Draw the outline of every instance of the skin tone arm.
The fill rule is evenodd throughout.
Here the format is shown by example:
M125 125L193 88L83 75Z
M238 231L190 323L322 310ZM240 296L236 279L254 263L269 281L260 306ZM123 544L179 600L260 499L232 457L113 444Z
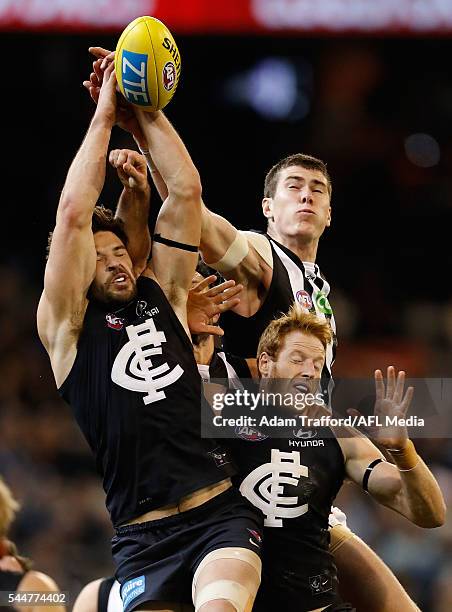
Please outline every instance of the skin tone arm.
M115 216L123 221L125 231L129 239L128 250L134 267L134 271L137 277L142 273L146 266L151 247L151 240L148 226L150 189L147 179L147 170L145 158L137 152L127 149L110 151L109 162L117 171L124 188L119 200ZM117 125L132 134L139 148L145 150L147 146L146 141L132 108L118 96L117 102L116 119ZM101 68L102 59L97 59L93 64L93 71L90 75L90 80L84 81L83 84L90 94L93 100L97 105L104 72Z
M370 475L368 483L368 491L378 502L396 511L418 526L429 528L441 526L445 520L446 509L444 499L438 484L432 473L416 452L410 440L405 426L381 427L375 429L375 438L391 455L396 465L384 461L375 466ZM377 370L375 374L376 394L375 413L383 423L386 416L404 419L413 395L413 389L409 387L404 395L405 373L400 371L396 379L394 367L389 367L387 375L387 384L386 389L381 371ZM348 476L360 486L367 467L374 460L383 457L369 439L358 433L356 435L338 438L346 459L346 471Z
M147 178L147 167L145 158L136 151L125 149L111 151L109 157L110 164L116 169L123 188L116 210L115 217L120 219L123 223L124 229L128 238L128 252L133 264L135 276L137 277L145 270L151 247L151 239L148 224L150 196L150 188Z
M195 252L171 246L155 241L153 246L152 263L152 271L187 331L186 304L188 293L197 263L201 228L201 185L198 173L190 157L177 133L162 112L150 113L134 109L157 168L168 189L168 196L161 208L156 223L155 233L176 242L195 247Z
M86 294L95 275L96 255L93 235L91 229L92 213L104 185L106 156L112 128L115 122L116 103L115 92L116 81L113 66L106 71L97 108L85 138L69 170L58 207L55 227L44 279L44 287L37 313L39 335L50 357L57 385L62 383L73 364L76 353L76 345L87 304Z

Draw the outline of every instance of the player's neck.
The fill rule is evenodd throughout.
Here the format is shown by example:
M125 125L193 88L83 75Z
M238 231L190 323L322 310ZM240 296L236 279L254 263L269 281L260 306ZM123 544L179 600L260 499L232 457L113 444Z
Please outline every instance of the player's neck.
M310 262L315 262L317 253L318 243L318 239L312 240L305 240L300 236L289 236L281 234L274 228L268 228L268 234L272 238L290 250L296 255L298 256L301 261Z
M199 341L193 345L195 359L197 364L204 365L209 365L212 359L214 352L214 341L212 335L203 335L198 337Z

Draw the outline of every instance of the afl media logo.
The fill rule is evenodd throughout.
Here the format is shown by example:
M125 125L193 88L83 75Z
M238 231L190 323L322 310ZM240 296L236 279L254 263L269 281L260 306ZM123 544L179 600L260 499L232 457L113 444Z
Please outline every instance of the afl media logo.
M168 91L172 90L175 84L176 80L176 70L173 62L169 61L164 65L162 73L163 81L164 88Z
M311 297L307 291L303 290L299 290L296 294L296 299L299 304L303 307L308 310L312 310L311 309L313 305Z

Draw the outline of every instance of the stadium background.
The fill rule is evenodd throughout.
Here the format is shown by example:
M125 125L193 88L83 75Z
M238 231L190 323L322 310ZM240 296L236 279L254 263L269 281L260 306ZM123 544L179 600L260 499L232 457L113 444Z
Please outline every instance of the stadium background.
M452 78L450 64L452 44L446 28L441 34L383 31L364 36L362 32L255 32L225 33L218 25L210 29L194 11L195 34L183 19L173 28L182 57L182 81L168 111L201 173L206 204L242 228L263 228L260 204L265 171L282 156L301 150L325 159L333 179L333 223L321 241L318 262L333 287L331 299L338 323L339 341L336 375L368 376L374 368L394 364L415 376L450 376L452 339L452 299L450 238L452 223ZM46 242L66 172L92 116L93 106L81 84L92 66L86 47L96 43L112 49L122 27L109 25L108 32L79 32L65 24L15 32L0 16L0 49L3 66L1 114L2 146L2 262L0 266L0 472L24 505L12 534L23 554L33 557L36 568L54 575L61 588L75 595L86 581L112 572L109 548L111 531L93 461L66 405L58 399L49 365L35 332L35 310L42 284ZM379 508L354 487L346 485L339 499L351 527L387 561L424 612L444 612L452 610L452 528L450 520L440 530L420 530L388 511ZM445 439L422 441L417 445L437 476L449 506L452 499L452 442ZM109 170L102 203L113 206L121 190L115 173ZM112 147L131 146L129 138L118 130L113 134Z

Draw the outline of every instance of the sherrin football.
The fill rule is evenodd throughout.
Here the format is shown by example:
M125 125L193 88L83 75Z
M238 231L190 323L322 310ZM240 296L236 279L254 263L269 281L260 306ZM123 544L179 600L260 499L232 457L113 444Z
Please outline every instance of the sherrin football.
M121 35L116 48L115 59L115 67L118 84L122 94L129 102L146 111L154 111L162 109L168 104L174 94L178 84L181 70L181 61L177 46L171 34L165 25L157 19L149 16L143 16L136 19L127 26Z

